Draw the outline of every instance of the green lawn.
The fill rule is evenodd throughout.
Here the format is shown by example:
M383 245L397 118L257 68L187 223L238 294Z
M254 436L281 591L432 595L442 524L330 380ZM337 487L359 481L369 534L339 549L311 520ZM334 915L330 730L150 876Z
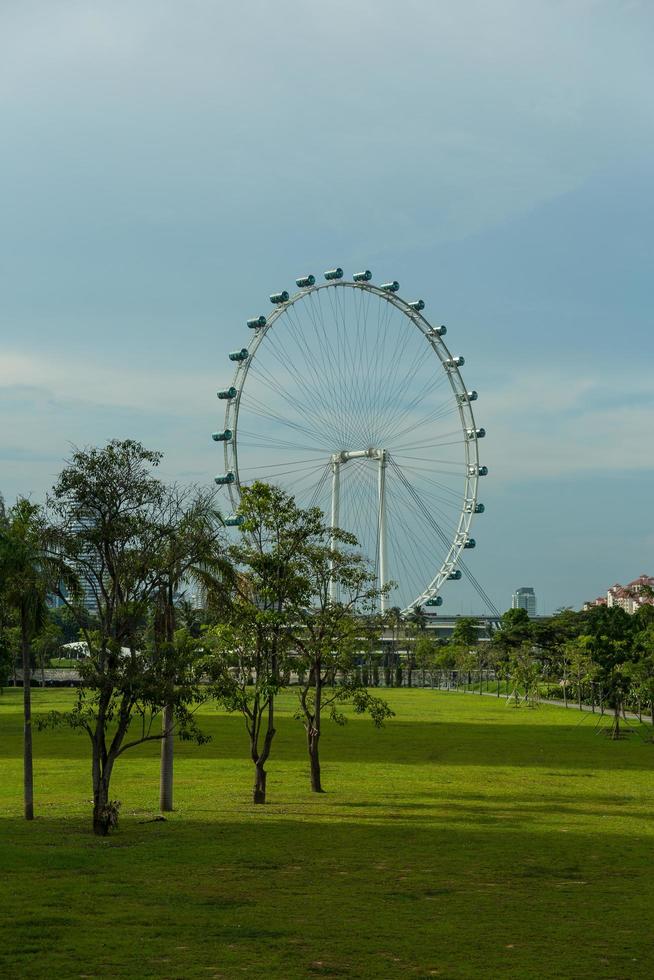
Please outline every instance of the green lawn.
M562 977L650 978L654 971L654 747L635 736L616 744L595 733L596 717L547 706L513 709L491 697L400 689L387 694L398 716L377 732L368 721L353 718L345 728L327 727L323 741L325 796L310 795L302 728L292 717L292 696L287 694L269 768L269 806L255 809L250 803L251 774L240 720L209 708L201 718L214 740L204 748L181 744L176 749L176 812L164 823L144 823L158 812L158 746L147 746L118 760L112 795L123 800L121 825L113 838L96 840L90 831L90 764L86 737L69 732L39 733L35 737L36 821L29 826L21 818L21 691L0 695L0 977L4 978L291 978ZM34 690L36 713L70 702L71 692Z

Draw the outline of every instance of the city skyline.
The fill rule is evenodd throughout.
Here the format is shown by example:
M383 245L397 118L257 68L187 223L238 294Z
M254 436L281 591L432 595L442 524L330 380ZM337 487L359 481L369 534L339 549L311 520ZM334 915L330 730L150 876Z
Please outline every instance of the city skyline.
M40 2L5 13L0 47L6 80L0 105L4 131L13 134L0 161L6 229L0 251L0 489L10 504L18 493L42 499L73 444L103 444L109 437L133 437L165 452L162 476L209 484L217 468L210 433L221 421L214 392L229 379L227 353L246 338L245 319L266 309L269 294L310 270L371 268L377 280L397 278L405 294L423 297L430 320L444 323L466 363L465 381L480 393L474 414L486 429L483 461L489 469L470 567L501 609L519 581L534 582L541 613L582 602L652 567L651 467L645 447L653 422L650 260L652 138L648 38L654 14L646 4L571 4L563 33L559 14L546 4L474 3L464 10L412 5L399 18L391 4L318 10L294 3L259 7L247 26L235 12L200 3L192 17L173 7L91 3L58 10ZM462 581L445 588L443 613L482 611ZM404 72L387 74L385 65L406 58ZM273 56L278 68L272 81L264 67Z

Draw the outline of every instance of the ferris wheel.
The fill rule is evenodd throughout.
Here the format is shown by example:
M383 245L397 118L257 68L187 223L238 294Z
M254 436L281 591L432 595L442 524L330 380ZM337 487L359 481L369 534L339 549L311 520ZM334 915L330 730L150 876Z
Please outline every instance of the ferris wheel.
M461 579L462 554L477 544L469 534L473 517L485 511L478 499L478 482L489 471L479 461L479 443L486 431L477 426L472 408L478 394L465 386L461 372L465 358L452 355L445 342L446 326L432 326L426 318L423 300L401 300L397 281L374 285L368 269L344 280L342 268L325 271L322 283L311 274L296 279L296 292L280 291L269 296L273 311L247 320L248 344L228 354L235 367L231 385L217 393L225 404L224 427L212 436L224 448L224 470L214 481L227 488L233 513L225 524L235 526L242 522L237 512L241 487L257 480L275 483L294 495L299 506L319 506L332 523L356 535L362 551L374 567L380 586L392 581L397 584L381 600L381 611L397 605L405 614L420 606L440 606L443 583Z

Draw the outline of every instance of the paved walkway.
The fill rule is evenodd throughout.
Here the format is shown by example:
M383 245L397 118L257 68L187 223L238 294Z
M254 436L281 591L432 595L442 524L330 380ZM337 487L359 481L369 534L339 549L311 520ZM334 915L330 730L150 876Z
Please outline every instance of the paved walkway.
M567 704L564 700L542 698L540 703L563 707L569 709L596 714L598 718L603 716L599 706L595 705L595 710L589 705L582 703L581 709L576 701L568 700ZM436 690L448 691L451 693L463 693L480 696L479 691L441 686ZM490 691L482 691L480 695L507 700L513 696L512 694L499 693ZM642 724L652 724L652 720L650 715L646 713L642 713ZM636 713L629 711L620 716L640 721ZM603 717L612 718L612 711L605 709Z

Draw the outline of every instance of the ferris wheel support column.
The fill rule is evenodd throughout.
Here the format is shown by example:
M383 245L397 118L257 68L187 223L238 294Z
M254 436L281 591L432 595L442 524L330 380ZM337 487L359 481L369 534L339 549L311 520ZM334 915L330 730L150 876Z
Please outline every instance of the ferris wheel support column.
M386 584L386 516L385 485L387 462L387 455L386 450L379 450L379 458L378 484L379 488L379 514L378 518L379 540L379 584L380 590ZM384 592L380 597L380 609L382 614L386 611L388 602L388 595Z
M332 488L331 511L331 525L332 529L338 527L339 523L340 495L340 472L341 460L339 456L333 456L331 460L332 470ZM338 599L338 590L336 582L332 576L329 583L330 600L335 603ZM333 532L330 537L330 550L335 551L335 539ZM333 562L331 569L333 574Z

